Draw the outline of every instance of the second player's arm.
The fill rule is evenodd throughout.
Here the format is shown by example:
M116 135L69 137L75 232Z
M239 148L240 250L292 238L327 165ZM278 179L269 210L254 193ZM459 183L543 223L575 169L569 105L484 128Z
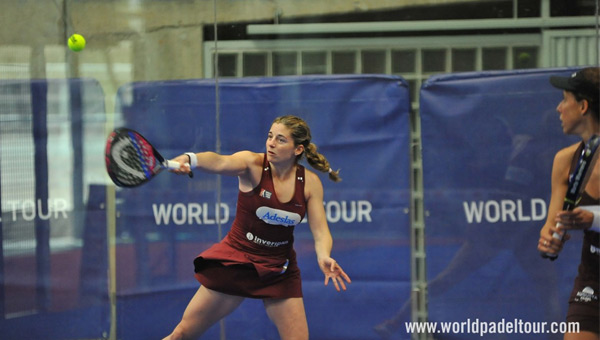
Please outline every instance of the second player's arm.
M562 248L563 242L553 237L553 233L557 231L556 226L555 217L562 209L568 185L568 174L572 158L577 145L573 145L559 151L555 156L553 163L551 178L551 196L546 220L540 232L540 241L538 245L538 251L545 253L550 253L557 254Z

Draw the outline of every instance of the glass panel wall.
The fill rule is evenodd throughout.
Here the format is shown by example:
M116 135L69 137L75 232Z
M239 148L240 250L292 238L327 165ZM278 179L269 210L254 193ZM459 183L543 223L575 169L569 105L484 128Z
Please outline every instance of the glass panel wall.
M303 117L314 131L313 138L334 171L341 165L344 182L334 183L304 160L300 163L317 174L324 188L323 216L334 240L332 255L354 280L343 296L328 286L322 287L323 275L317 261L309 218L295 228L294 247L302 277L306 315L313 339L375 339L381 336L426 339L428 334L407 334L396 326L405 321L450 321L447 316L462 309L456 302L467 289L458 284L445 300L437 294L434 278L445 275L460 281L491 275L479 268L509 269L505 258L521 255L508 246L480 267L451 272L451 268L466 268L471 264L451 261L468 242L472 224L459 219L459 236L441 237L428 207L455 193L446 188L427 191L421 152L435 152L423 145L422 128L421 113L421 91L439 79L483 79L550 72L565 73L580 67L599 65L598 0L456 0L424 1L212 0L3 0L0 15L5 28L0 35L0 328L7 339L20 339L24 333L40 339L161 338L173 329L198 285L192 265L195 256L227 236L237 211L236 201L240 185L235 176L197 172L193 179L164 172L139 188L116 187L106 169L107 136L117 127L133 128L145 136L169 159L186 152L210 151L227 155L243 150L265 154L265 140L273 118L287 113ZM250 332L249 338L278 338L278 334L259 300L251 300L207 332L206 338L236 339L238 328ZM533 125L510 126L509 118L494 116L496 141L512 146L512 156L506 158L506 177L525 172L515 164L533 138ZM468 192L484 205L480 216L500 214L501 218L534 215L538 200L522 209L523 198L485 200L491 193L478 187ZM452 135L457 159L478 170L487 160L460 158L474 143L449 132L459 124L449 118L441 133ZM163 317L140 321L134 316L161 305ZM555 317L566 311L550 308L541 321L564 321ZM447 313L431 315L428 306L431 286L435 305ZM85 37L85 46L68 47L73 33ZM521 92L535 97L552 90L552 87ZM543 125L551 120L555 103L550 114L538 112ZM344 311L326 325L323 316L337 311ZM571 282L573 277L552 276L553 283ZM519 273L506 274L508 284L518 281ZM465 100L459 107L467 113L475 107ZM466 209L467 205L445 208L448 214ZM531 221L522 228L540 228L544 222ZM520 190L501 188L503 193L515 196ZM521 308L532 314L537 311L531 304ZM390 82L397 87L369 87ZM497 132L509 129L510 140ZM548 205L549 196L534 197ZM465 122L475 124L481 121L470 116ZM538 291L535 282L523 290ZM514 309L496 319L511 318ZM543 174L552 169L544 162ZM480 315L474 306L472 320ZM531 112L546 110L527 106Z

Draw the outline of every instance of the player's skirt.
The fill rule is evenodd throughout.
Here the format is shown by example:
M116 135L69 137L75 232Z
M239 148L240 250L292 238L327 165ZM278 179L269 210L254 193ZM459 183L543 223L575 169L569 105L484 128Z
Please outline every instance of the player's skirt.
M275 268L266 268L265 263L269 263L271 259L264 259L241 252L231 247L225 242L220 242L203 252L194 261L195 277L206 288L226 294L258 299L271 298L289 298L302 297L301 275L296 260L295 252L292 250L286 270L282 272L281 267Z
M578 270L578 274L574 281L574 285L569 300L569 305L567 313L567 322L579 322L580 331L588 331L600 334L600 311L599 298L600 292L599 273L600 267L598 251L599 239L598 233L587 230L584 233L584 238L582 247L581 260Z
M569 300L569 305L566 318L567 322L579 322L580 331L588 331L600 334L600 308L598 299L599 295L598 290L598 281L585 281L577 278Z

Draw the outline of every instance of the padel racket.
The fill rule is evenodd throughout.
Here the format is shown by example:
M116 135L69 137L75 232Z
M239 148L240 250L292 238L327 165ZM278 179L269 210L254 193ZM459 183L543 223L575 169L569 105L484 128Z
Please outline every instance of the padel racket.
M124 187L136 187L145 183L165 169L177 169L181 166L178 162L167 160L139 133L131 129L123 128L117 128L107 137L105 152L105 161L108 174L112 180L117 186ZM191 171L188 176L193 176Z
M572 210L575 208L581 197L581 193L591 172L589 170L593 167L595 153L600 143L600 137L593 135L583 148L574 171L569 178L567 192L563 202L563 210ZM558 254L543 253L541 257L548 258L553 261L558 258ZM567 232L565 230L562 235L554 232L553 237L562 241ZM556 227L561 227L561 223L557 223Z

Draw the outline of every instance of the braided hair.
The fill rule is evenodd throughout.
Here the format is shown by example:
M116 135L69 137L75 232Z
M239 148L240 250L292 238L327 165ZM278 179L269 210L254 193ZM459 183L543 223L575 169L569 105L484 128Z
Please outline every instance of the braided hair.
M341 181L341 177L339 175L339 170L336 171L332 170L328 161L323 155L317 152L317 146L311 142L311 136L310 129L306 122L297 116L289 115L276 117L272 124L278 123L283 125L289 129L293 140L296 146L300 145L304 145L304 152L296 157L296 162L298 162L305 156L309 165L319 171L328 173L330 179L335 182Z

